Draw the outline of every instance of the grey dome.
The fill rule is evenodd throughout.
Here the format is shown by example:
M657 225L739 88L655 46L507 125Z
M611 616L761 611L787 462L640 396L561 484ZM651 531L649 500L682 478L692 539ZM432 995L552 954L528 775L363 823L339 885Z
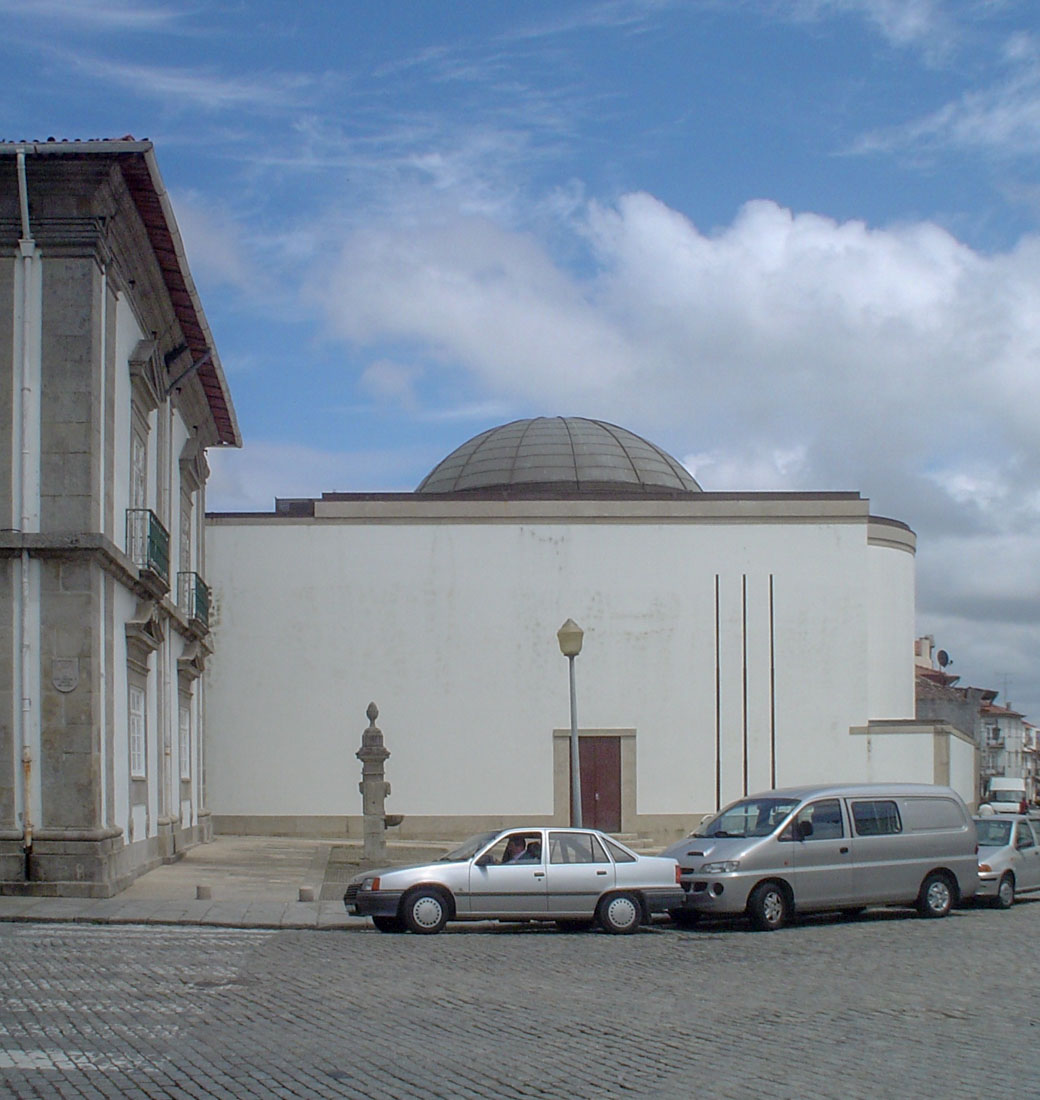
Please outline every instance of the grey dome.
M570 417L542 417L511 422L475 436L443 459L418 486L417 494L451 493L484 490L520 494L609 492L694 493L702 491L696 481L673 457L633 432L602 421Z

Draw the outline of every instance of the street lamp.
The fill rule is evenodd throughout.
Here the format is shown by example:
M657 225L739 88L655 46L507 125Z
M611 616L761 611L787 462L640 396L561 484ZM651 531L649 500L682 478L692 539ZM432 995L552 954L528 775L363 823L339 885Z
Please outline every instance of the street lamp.
M569 617L557 633L558 642L562 653L568 659L569 669L571 733L570 738L571 784L571 825L578 827L582 827L582 802L575 685L574 658L580 653L583 639L583 630Z

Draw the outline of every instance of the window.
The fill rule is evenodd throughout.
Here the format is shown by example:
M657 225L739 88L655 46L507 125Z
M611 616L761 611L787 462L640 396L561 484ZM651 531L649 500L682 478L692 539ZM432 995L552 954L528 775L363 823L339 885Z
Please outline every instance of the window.
M797 827L805 840L813 841L818 840L837 839L843 837L844 833L840 802L836 799L827 799L805 806L796 817Z
M550 863L555 864L609 863L608 858L597 838L587 833L555 833L550 833Z
M635 862L637 857L627 851L609 838L605 838L606 847L616 863Z
M921 831L965 828L966 824L963 814L958 805L950 799L942 798L909 798L904 804L904 815L906 827L910 831Z
M1031 828L1027 822L1019 822L1018 829L1016 847L1020 850L1034 848L1035 844Z
M857 836L891 835L903 832L897 804L891 800L871 800L869 801L854 801L851 808Z
M146 773L146 699L144 690L132 684L129 688L129 737L131 777L136 778L144 778Z
M179 745L180 779L189 780L191 776L191 761L190 756L191 734L191 716L189 706L181 705L179 712Z

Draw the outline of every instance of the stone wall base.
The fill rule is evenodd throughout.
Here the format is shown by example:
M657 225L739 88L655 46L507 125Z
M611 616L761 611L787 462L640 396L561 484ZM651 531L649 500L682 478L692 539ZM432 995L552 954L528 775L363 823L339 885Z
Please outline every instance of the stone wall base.
M27 864L21 840L0 839L0 895L17 896L89 897L105 898L117 895L141 875L161 865L181 858L185 852L203 839L202 825L180 830L171 826L165 834L132 844L125 844L122 830L44 830L35 834Z
M218 835L271 836L326 838L360 841L364 838L362 815L343 816L319 815L232 815L212 814L212 829ZM400 825L385 830L387 842L438 840L460 841L476 833L515 826L544 826L569 823L564 820L556 821L552 815L405 815ZM687 815L635 815L631 832L626 834L657 842L662 847L689 834L701 820L703 813Z

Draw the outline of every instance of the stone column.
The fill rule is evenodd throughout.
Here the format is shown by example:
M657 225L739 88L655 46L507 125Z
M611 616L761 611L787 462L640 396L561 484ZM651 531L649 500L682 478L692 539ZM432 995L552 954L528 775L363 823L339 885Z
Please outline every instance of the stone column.
M386 859L385 822L385 799L391 792L390 784L384 780L384 762L392 754L384 747L382 731L374 725L379 712L374 702L369 704L366 713L370 723L362 735L362 744L356 755L362 763L362 779L359 785L363 806L364 862L371 864L383 863Z

